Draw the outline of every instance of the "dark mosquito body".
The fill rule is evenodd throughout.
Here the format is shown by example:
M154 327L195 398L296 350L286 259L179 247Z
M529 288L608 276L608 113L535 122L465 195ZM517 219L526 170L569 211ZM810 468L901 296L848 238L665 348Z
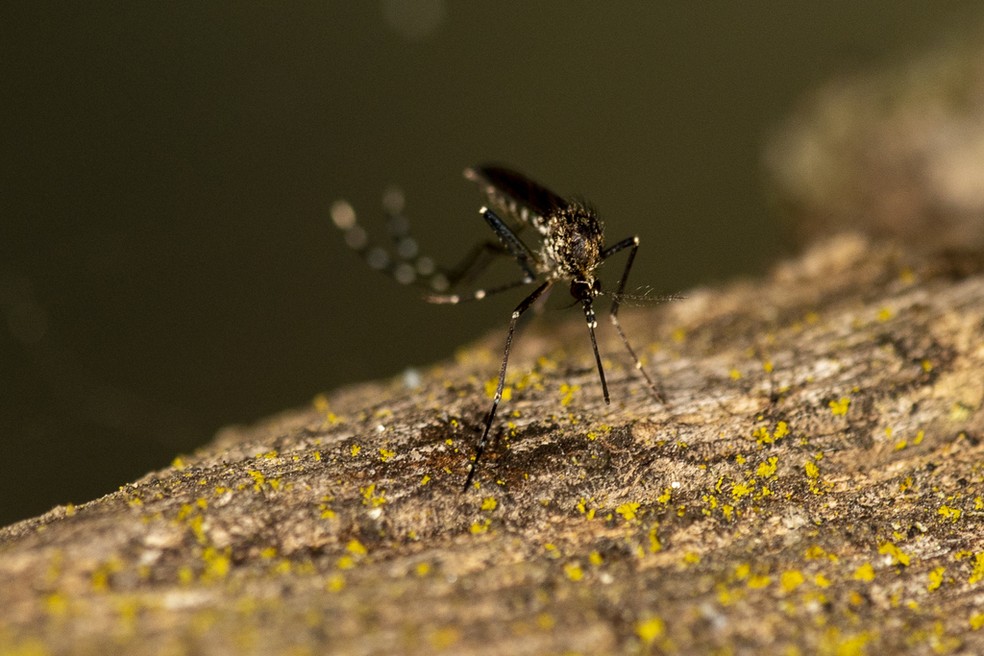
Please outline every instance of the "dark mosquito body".
M564 283L583 310L606 405L610 403L610 396L595 334L597 323L593 301L603 293L595 270L610 257L624 250L628 251L624 269L611 301L609 318L655 399L665 401L661 391L645 370L625 334L618 319L619 304L639 245L638 236L630 236L606 248L602 226L594 210L583 202L563 198L519 173L497 166L481 166L464 171L466 178L478 184L487 197L489 206L480 208L480 214L498 238L497 242L488 241L477 245L457 268L441 269L430 258L418 257L416 244L408 233L408 223L402 213L404 200L399 192L388 192L384 197L384 209L389 216L395 256L389 250L370 244L365 231L357 222L354 210L347 202L339 201L332 206L332 220L344 232L347 244L362 255L370 266L388 273L402 283L423 286L429 290L426 300L436 303L452 304L481 299L513 288L540 283L512 310L496 389L463 489L470 486L489 439L490 431L501 399L513 336L520 317L555 284ZM513 258L523 275L512 282L492 288L475 290L465 294L451 293L457 286L470 281L484 270L496 255ZM539 248L531 249L518 235L528 226L539 234Z

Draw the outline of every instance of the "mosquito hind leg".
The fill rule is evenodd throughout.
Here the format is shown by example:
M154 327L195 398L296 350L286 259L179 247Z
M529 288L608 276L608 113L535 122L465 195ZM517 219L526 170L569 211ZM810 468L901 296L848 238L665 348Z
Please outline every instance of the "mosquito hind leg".
M402 191L396 187L388 187L382 197L383 210L387 220L387 229L392 245L387 248L371 242L368 232L360 223L354 209L347 201L339 200L332 204L330 214L333 222L344 234L346 244L363 258L370 267L388 275L401 284L421 287L431 292L445 292L478 277L497 257L515 255L512 248L507 249L502 243L489 240L476 244L454 268L441 267L431 257L420 255L417 240L410 234L410 223L404 212L405 200ZM523 266L525 272L530 267ZM513 234L512 239L518 241Z

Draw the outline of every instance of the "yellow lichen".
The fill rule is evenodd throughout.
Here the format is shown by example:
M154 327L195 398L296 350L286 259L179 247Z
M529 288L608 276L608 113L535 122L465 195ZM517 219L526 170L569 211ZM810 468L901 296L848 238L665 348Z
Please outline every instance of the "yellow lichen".
M893 542L884 542L879 547L879 553L883 555L888 555L892 557L897 564L904 566L910 566L910 556L900 549Z
M561 405L567 407L572 401L575 393L581 389L580 385L569 385L565 383L560 385L561 401Z
M536 626L543 631L552 631L556 625L556 619L550 612L542 612L537 614L536 619Z
M866 632L855 634L842 635L840 629L832 626L826 630L823 641L820 645L819 653L828 654L835 654L839 656L863 656L868 653L867 644L874 638L873 634Z
M491 519L485 518L476 521L472 523L469 529L471 533L476 535L486 533L489 529L491 523Z
M665 632L665 625L663 621L660 617L654 615L638 621L635 626L635 633L645 645L650 645L663 636Z
M789 593L794 591L802 585L805 581L804 575L798 570L786 570L781 573L780 578L780 585L785 592Z
M867 582L874 580L875 576L874 568L868 561L857 567L852 575L852 579L860 581Z
M592 508L588 509L588 500L582 497L576 505L576 507L580 513L584 515L586 519L590 520L594 518L597 509Z
M374 508L386 504L385 492L381 489L377 494L375 482L367 486L358 488L363 498L362 504Z
M775 475L777 468L778 457L772 456L767 461L760 463L756 471L757 477L768 479Z
M737 482L732 484L732 495L735 500L737 500L754 492L755 487L753 483L748 483L744 482Z
M618 506L615 511L627 521L631 521L637 517L637 512L641 504L634 502L628 502Z
M961 517L962 513L961 509L945 505L941 505L936 512L944 519L948 519L952 522L956 522Z
M837 555L830 553L818 545L812 545L807 548L804 554L804 557L809 560L814 560L825 559L835 563L839 561L839 559Z
M770 431L767 425L760 425L753 431L752 436L760 446L772 444L785 437L791 433L787 422L783 421L778 421L773 431Z
M943 584L944 580L945 567L940 566L935 568L928 573L928 579L927 590L931 592L937 590Z
M832 483L820 480L820 467L812 460L808 460L804 462L804 470L807 477L808 487L813 494L819 495L833 487ZM814 458L818 460L822 456L818 455Z
M319 394L314 397L313 402L316 411L323 416L323 427L336 424L341 422L340 418L330 410L327 397L323 394Z
M980 581L984 580L984 552L978 552L974 554L975 561L972 573L968 580L968 584L974 584Z
M352 538L346 545L346 551L354 555L361 556L365 556L368 552L367 548L356 538Z
M254 483L254 490L259 491L261 490L266 480L265 476L259 470L247 470L247 474L253 479Z
M340 592L345 586L345 579L343 575L339 573L335 573L328 576L325 583L325 589L329 592Z
M835 416L842 416L847 414L850 404L850 397L842 397L838 400L833 400L828 403L828 405Z
M202 575L202 581L215 581L223 578L228 574L231 565L230 550L228 547L221 551L213 547L206 547L202 555L205 565Z
M53 616L63 616L67 614L69 609L69 602L67 597L63 594L59 592L55 592L48 595L44 599L44 609L47 614Z
M584 571L578 562L566 563L564 567L564 572L568 579L575 582L582 580L584 576Z

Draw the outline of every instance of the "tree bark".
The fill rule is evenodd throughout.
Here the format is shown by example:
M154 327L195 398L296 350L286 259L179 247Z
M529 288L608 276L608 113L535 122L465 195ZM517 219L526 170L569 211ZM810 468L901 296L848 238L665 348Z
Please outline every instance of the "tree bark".
M665 404L654 400L608 325L600 327L613 404L603 402L582 317L554 327L535 321L521 329L510 360L508 391L493 429L499 437L479 467L474 488L461 491L501 357L503 330L460 351L454 359L397 379L341 389L254 427L225 429L209 446L100 499L0 529L0 653L263 654L819 653L984 653L984 412L984 281L975 258L845 232L823 239L764 278L689 291L685 300L623 312L623 324L668 397Z

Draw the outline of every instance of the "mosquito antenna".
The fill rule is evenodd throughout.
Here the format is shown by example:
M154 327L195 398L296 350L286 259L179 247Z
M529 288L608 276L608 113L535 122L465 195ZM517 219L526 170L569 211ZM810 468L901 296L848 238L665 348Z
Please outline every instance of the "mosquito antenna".
M600 291L596 294L600 296L607 296L620 303L626 301L634 302L638 305L642 305L660 303L681 300L687 298L682 295L673 293L669 294L653 294L651 289L646 289L643 294L633 293L627 293Z

